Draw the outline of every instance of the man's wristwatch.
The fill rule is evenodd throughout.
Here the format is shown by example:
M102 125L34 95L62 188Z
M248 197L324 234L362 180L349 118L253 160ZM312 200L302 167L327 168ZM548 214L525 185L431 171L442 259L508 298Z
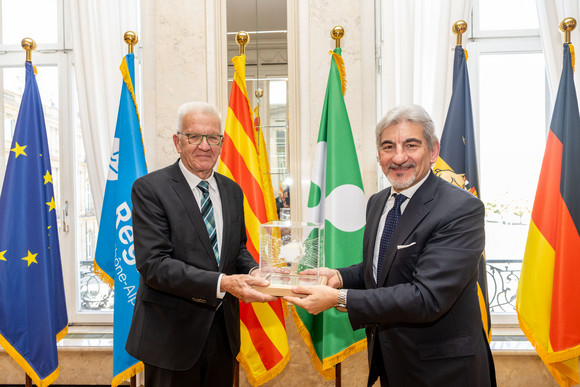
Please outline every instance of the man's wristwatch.
M335 309L341 312L347 312L347 289L340 289L339 291L337 303L335 305Z

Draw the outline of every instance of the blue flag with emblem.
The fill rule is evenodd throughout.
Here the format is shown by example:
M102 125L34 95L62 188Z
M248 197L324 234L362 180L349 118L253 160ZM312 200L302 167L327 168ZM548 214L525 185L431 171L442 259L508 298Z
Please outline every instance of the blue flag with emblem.
M460 46L455 46L452 95L442 134L440 154L433 168L435 174L451 183L467 190L479 198L479 184L475 142L475 137L469 79L465 50ZM478 295L483 327L489 343L491 340L491 324L487 286L487 276L485 255L483 252L479 263L478 286Z
M110 161L100 222L95 257L95 271L109 286L113 287L115 296L114 309L113 387L117 386L144 369L143 363L130 356L124 349L132 318L135 300L140 277L135 265L135 260L132 225L132 212L131 191L134 180L147 173L144 150L134 89L134 54L127 54L120 67L123 82L112 153Z
M10 150L0 201L0 344L6 351L24 370L38 387L47 386L54 382L59 375L58 364L57 342L67 334L68 326L59 244L52 172L43 109L33 66L28 61L25 66L26 76L25 87Z

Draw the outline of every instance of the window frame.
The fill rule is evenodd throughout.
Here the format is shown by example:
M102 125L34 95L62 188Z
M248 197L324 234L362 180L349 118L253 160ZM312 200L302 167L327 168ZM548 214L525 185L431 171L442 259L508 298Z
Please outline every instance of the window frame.
M113 324L113 312L86 312L80 311L79 263L77 257L81 256L81 245L79 235L78 213L80 214L80 205L84 198L77 197L76 187L77 183L76 114L75 107L79 105L73 99L76 94L74 75L74 57L72 53L72 37L69 32L70 28L69 0L56 0L57 12L57 43L44 44L32 53L32 63L41 71L43 66L52 66L57 68L58 77L59 123L59 157L60 183L58 188L60 193L56 207L59 224L59 240L67 311L70 324ZM24 68L26 53L21 46L14 44L0 44L0 54L2 58L0 69L9 68ZM0 154L0 162L2 166L0 173L0 180L4 179L6 161L3 150ZM0 124L0 143L5 144L4 119ZM4 87L0 78L0 86Z
M482 55L488 55L543 53L539 29L501 30L480 30L479 21L477 16L479 9L479 0L473 0L473 5L470 23L473 27L468 34L466 49L469 55L468 64L470 79L471 95L478 160L478 166L480 170L483 166L480 159L480 106L479 62ZM516 313L491 313L492 329L495 329L501 333L506 330L511 334L524 334L519 327ZM544 125L544 135L547 136L551 114L550 107L550 93L546 76L545 77L545 97L546 121Z

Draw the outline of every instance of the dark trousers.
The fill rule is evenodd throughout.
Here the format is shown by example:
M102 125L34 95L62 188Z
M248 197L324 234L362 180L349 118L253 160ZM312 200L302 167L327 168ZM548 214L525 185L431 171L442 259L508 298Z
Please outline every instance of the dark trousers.
M386 374L384 367L383 356L382 357L381 347L377 335L374 342L373 351L373 355L370 367L369 373L369 377L368 386L372 386L376 381L378 377L381 387L389 387Z
M199 361L190 369L185 371L175 371L159 368L145 363L145 387L200 387L204 386L229 387L233 386L234 377L235 361L234 357L230 349L223 312L220 307L216 314L206 343Z

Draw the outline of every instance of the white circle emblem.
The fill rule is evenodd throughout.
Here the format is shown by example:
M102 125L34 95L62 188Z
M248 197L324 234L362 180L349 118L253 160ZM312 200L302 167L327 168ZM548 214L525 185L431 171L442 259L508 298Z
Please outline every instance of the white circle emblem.
M339 229L345 232L353 232L358 230L365 226L365 211L366 201L364 193L360 187L354 185L346 184L338 187L331 192L326 198L325 205L326 219Z

